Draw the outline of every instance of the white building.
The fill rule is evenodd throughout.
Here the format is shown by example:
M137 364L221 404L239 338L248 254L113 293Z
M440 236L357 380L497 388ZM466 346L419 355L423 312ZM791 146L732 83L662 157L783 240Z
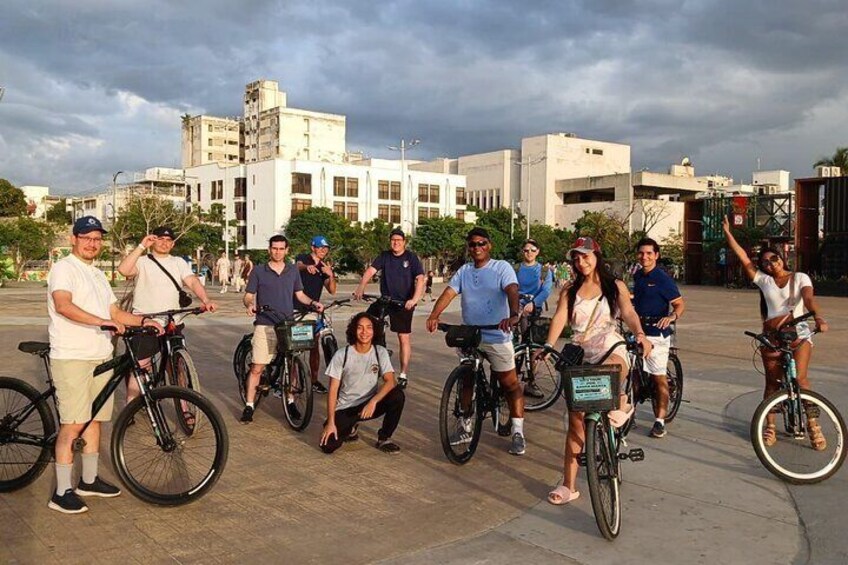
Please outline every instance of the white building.
M186 168L214 162L236 164L242 162L244 158L243 145L243 123L240 118L223 118L205 115L200 115L191 117L184 117L182 123L182 166Z
M43 217L47 209L51 203L49 196L49 187L44 186L26 185L19 188L23 192L27 202L28 212L32 217L37 218Z

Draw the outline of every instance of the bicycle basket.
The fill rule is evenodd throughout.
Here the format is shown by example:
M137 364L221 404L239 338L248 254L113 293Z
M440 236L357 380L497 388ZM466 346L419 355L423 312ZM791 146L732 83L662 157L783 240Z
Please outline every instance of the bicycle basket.
M129 338L129 345L136 359L146 359L151 357L160 351L160 340L159 336L153 335L134 335Z
M481 332L479 328L471 326L464 326L458 325L456 326L451 326L446 333L445 340L447 346L450 347L464 349L476 348L481 343Z
M581 365L566 368L562 373L564 378L564 391L569 411L580 412L604 412L617 409L619 404L620 387L619 378L620 369L619 365Z
M551 323L551 318L541 317L540 318L534 319L531 324L530 329L531 340L535 343L546 343L548 334Z
M294 352L308 350L312 349L315 344L315 320L309 320L293 321L287 320L275 326L275 330L278 342L278 349L285 352Z

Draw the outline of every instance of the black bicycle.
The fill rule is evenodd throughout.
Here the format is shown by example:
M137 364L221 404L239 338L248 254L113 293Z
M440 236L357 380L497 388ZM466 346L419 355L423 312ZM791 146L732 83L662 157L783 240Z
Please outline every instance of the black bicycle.
M561 375L547 358L541 359L536 356L537 351L543 350L552 318L542 317L540 308L535 308L530 315L522 315L518 325L513 330L513 340L515 351L515 360L517 375L524 391L524 406L526 411L538 411L546 409L553 405L559 397L561 389ZM528 294L523 294L520 298L523 303L531 301L535 296Z
M405 308L405 302L400 300L395 300L388 296L375 295L369 294L363 294L362 299L370 303L367 309L367 313L376 318L382 324L384 329L382 343L374 342L375 345L379 345L386 347L385 337L388 333L389 326L389 322L388 318L392 311L401 310ZM391 356L392 351L388 350Z
M303 431L310 422L313 409L313 397L310 368L300 353L313 349L314 343L315 321L307 320L286 320L284 316L269 306L262 306L261 311L269 314L278 321L274 327L277 338L277 351L272 360L265 368L261 376L254 401L254 405L257 409L261 400L271 392L281 398L284 415L289 426L296 431ZM248 378L253 361L252 354L252 334L245 334L237 346L233 356L234 373L237 381L240 398L243 403L247 402L246 390Z
M112 463L121 481L132 494L147 502L169 506L185 504L201 497L213 487L223 473L228 455L228 435L223 419L217 409L198 392L174 386L153 387L154 377L138 364L144 342L157 339L154 329L129 327L121 337L126 345L125 353L102 364L95 369L94 375L114 371L105 387L92 403L91 413L96 414L127 376L137 379L141 395L128 404L119 414L113 425L110 448ZM20 351L41 357L45 365L48 388L43 393L19 379L0 376L0 493L17 490L35 481L45 469L53 454L57 435L57 420L53 413L59 414L49 360L49 344L41 342L21 342L18 347ZM190 405L197 418L190 431L184 430L180 406ZM80 451L86 442L80 437L74 443L74 450Z
M483 363L487 355L479 349L482 330L499 329L499 325L454 325L439 323L438 329L446 333L445 340L448 347L457 348L460 352L460 363L449 375L444 385L440 403L440 438L445 455L453 464L465 464L472 458L477 448L482 432L482 424L487 415L491 415L494 428L499 436L509 436L511 429L509 408L497 377L487 375Z
M325 367L328 367L333 357L338 350L338 342L333 330L333 321L330 312L335 309L349 304L353 299L341 299L332 301L324 307L323 311L317 314L315 329L315 334L321 348L325 362ZM308 313L303 313L295 319L302 319Z
M820 482L830 477L839 470L846 457L845 445L846 427L842 416L831 401L818 392L801 388L797 376L797 369L793 353L799 342L798 325L813 317L813 312L785 322L777 331L757 334L748 331L744 332L764 348L780 353L782 370L780 389L764 399L755 410L750 427L751 442L760 461L771 473L785 481L796 484L810 484ZM777 419L782 420L782 431L778 431Z

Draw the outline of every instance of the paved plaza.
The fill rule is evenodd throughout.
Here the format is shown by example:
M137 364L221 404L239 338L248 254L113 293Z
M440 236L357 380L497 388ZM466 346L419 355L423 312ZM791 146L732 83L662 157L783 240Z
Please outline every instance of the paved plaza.
M683 287L688 309L679 326L679 346L685 374L684 403L664 440L647 438L651 418L643 405L639 426L630 434L629 445L645 449L645 462L624 464L622 533L614 543L603 540L595 524L583 470L580 475L582 498L566 507L549 506L544 497L560 478L565 422L563 401L546 411L526 415L527 455L518 458L507 454L508 442L486 427L476 457L466 466L451 465L443 455L438 437L438 404L444 379L456 362L440 334L428 335L423 328L430 303L421 306L414 322L414 352L405 412L395 439L404 450L394 457L374 449L377 424L364 424L360 442L346 444L331 457L317 449L327 397L317 395L312 424L301 434L287 428L278 399L264 400L250 426L237 423L241 410L231 366L233 348L251 326L236 294L212 294L223 303L222 312L188 321L187 339L206 394L226 417L230 440L229 462L220 481L209 494L194 504L173 508L151 506L129 495L91 501L88 514L63 516L46 508L54 480L52 465L37 482L22 490L0 495L0 561L15 563L415 563L848 563L848 543L843 532L848 492L846 469L820 485L797 487L778 481L759 464L748 438L749 419L761 396L763 378L752 365L753 349L741 331L758 329L758 296L754 291ZM17 341L46 339L45 287L0 288L0 332L3 354L2 375L22 377L40 388L44 373L36 358L16 351ZM815 387L848 413L845 365L841 355L848 342L848 299L819 298L832 332L816 337L811 376ZM108 457L108 443L104 438L102 475L117 482ZM350 311L336 315L339 339ZM339 295L349 294L353 287L340 286ZM458 320L455 306L445 320Z

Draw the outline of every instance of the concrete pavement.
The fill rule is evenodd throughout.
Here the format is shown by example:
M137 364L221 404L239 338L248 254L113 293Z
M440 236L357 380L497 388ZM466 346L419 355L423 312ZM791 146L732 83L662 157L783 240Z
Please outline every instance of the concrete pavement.
M757 296L754 292L686 287L687 313L680 324L680 345L685 374L684 405L664 440L648 439L649 415L642 406L642 424L630 435L631 445L645 448L645 462L624 464L622 535L611 544L597 532L585 483L581 500L562 508L544 503L545 494L560 478L565 404L527 417L528 450L525 458L507 455L507 442L487 428L473 462L459 468L445 461L438 439L438 402L442 385L455 360L439 336L423 332L423 316L415 317L415 352L406 409L396 439L404 451L392 458L373 448L377 425L365 424L362 440L326 457L317 448L326 397L318 396L312 425L300 435L286 428L278 400L265 399L252 426L238 425L239 406L230 365L232 350L250 322L241 316L236 294L214 295L224 303L223 313L189 322L189 343L207 394L225 415L230 433L230 457L224 476L212 492L195 504L176 508L152 507L128 495L92 502L89 514L65 517L45 508L54 480L51 471L25 490L0 495L0 560L16 562L254 562L364 563L384 560L393 563L578 563L643 562L678 563L842 563L848 560L848 544L841 531L847 497L845 469L821 485L790 488L760 467L747 436L748 422L760 395L762 378L751 365L751 347L741 330L757 328ZM23 376L38 386L43 379L34 359L15 350L17 340L44 338L44 289L0 289L0 334L5 352L3 375ZM844 413L848 408L841 355L848 326L848 300L823 297L820 301L833 331L817 338L811 375L816 388L829 396ZM115 479L106 455L103 475Z

